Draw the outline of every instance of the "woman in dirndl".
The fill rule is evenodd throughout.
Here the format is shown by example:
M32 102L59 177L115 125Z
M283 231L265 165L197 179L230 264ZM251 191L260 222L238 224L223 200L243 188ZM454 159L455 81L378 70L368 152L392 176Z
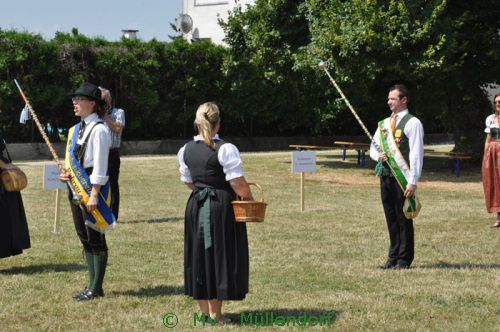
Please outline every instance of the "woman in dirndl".
M30 248L30 239L26 217L22 198L20 192L8 192L3 187L2 181L0 181L0 258L3 258L20 254L26 249ZM5 140L0 133L0 171L18 168L12 162L7 150Z
M493 97L493 107L495 112L486 118L486 127L485 131L486 135L482 168L482 178L487 210L490 213L497 213L496 220L490 227L499 228L500 226L500 144L500 92Z
M242 163L238 149L233 144L223 141L217 134L220 128L220 113L216 103L208 102L199 106L194 123L199 133L194 139L183 146L178 153L180 167L181 179L192 191L187 203L185 215L184 263L185 294L190 296L198 302L202 314L223 324L224 318L221 312L223 300L243 300L248 292L249 264L248 242L245 223L236 223L231 203L238 196L245 200L253 200L251 191L245 179L242 167Z

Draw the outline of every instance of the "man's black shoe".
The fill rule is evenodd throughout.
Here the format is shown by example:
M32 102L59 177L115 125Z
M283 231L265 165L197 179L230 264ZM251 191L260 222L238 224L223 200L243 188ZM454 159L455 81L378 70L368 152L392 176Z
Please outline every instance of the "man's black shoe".
M88 288L85 288L84 290L79 293L76 294L71 297L76 300L76 299L88 291Z
M95 298L102 297L104 296L104 292L102 290L98 291L93 291L89 290L86 292L81 294L79 297L75 298L76 302L77 300L78 302L91 300Z

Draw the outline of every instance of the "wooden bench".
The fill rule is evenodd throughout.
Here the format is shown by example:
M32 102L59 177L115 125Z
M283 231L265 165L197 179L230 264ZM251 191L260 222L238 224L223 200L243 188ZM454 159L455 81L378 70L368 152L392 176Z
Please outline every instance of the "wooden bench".
M450 159L451 159L452 165L452 173L456 175L456 177L460 177L460 161L463 160L468 160L472 158L471 156L464 153L456 152L443 152L432 150L425 150L425 152L424 156L431 156L446 157Z
M335 141L334 144L337 145L341 147L343 151L342 156L342 160L346 160L346 150L353 150L357 151L358 155L358 159L357 163L360 167L364 167L366 164L366 151L369 151L370 147L370 144L366 143L347 142L345 141Z
M471 156L464 153L456 152L440 152L433 149L424 149L424 156L442 156L451 159L452 165L452 173L459 177L460 175L460 160L467 160L472 158ZM366 164L366 151L369 151L371 145L367 143L362 143L342 141L335 141L334 144L341 146L343 152L342 159L345 160L346 156L346 150L350 149L352 150L356 150L358 154L358 164L363 168Z
M361 167L366 166L366 153L370 148L370 143L362 143L343 141L335 141L334 144L337 145L332 147L326 146L320 146L298 145L289 145L289 147L294 148L301 150L331 150L342 149L342 160L346 160L346 150L353 150L357 151L358 155L358 159L357 164ZM472 158L471 156L464 153L456 152L444 152L436 151L433 149L424 149L424 156L431 156L446 157L451 159L452 165L452 173L459 177L460 175L460 160L467 160Z
M365 167L365 151L369 150L370 144L349 142L335 142L336 146L325 146L303 145L289 145L289 147L294 148L300 150L337 150L342 149L342 160L346 160L346 149L352 149L358 151L358 160L357 164L361 167Z
M289 145L290 148L294 148L300 150L323 150L321 149L328 150L332 150L339 149L336 147L318 146L310 145Z

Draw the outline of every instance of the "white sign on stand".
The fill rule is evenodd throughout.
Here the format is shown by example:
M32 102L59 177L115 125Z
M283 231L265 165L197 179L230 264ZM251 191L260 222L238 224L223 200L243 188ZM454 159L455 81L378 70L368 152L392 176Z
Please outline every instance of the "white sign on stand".
M301 198L300 207L300 211L304 211L304 201L305 197L304 190L304 184L305 172L316 172L316 151L296 151L292 153L292 172L301 174L300 188Z
M61 190L67 188L66 183L60 181L59 178L60 170L57 164L44 164L43 189L46 190L56 190L56 199L55 216L53 230L54 233L57 233L57 227L59 222L60 216L60 210Z
M316 172L316 151L296 151L292 153L292 173L311 172Z
M44 177L43 188L44 190L61 189L65 189L67 188L65 183L60 181L59 178L60 170L57 164L45 164L44 167Z

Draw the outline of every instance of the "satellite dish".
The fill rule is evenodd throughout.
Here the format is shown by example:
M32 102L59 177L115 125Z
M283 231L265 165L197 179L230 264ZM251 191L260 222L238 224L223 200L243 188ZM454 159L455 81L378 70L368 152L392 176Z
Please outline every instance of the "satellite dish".
M175 21L176 21L176 27L178 32L182 32L183 34L187 34L192 31L193 25L193 21L190 15L185 14L181 14Z

